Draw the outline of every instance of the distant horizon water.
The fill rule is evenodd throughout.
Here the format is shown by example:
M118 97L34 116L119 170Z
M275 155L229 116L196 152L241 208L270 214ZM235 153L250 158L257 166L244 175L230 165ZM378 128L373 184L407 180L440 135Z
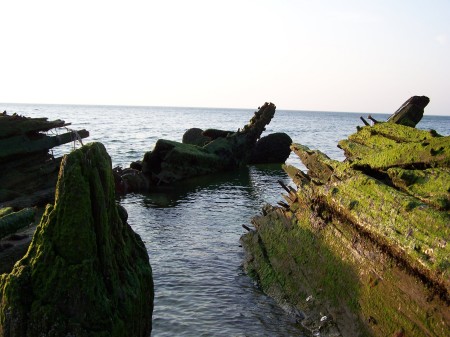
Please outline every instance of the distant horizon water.
M24 103L4 102L0 102L0 106L4 105L15 106L25 105L26 106L68 106L91 107L115 107L134 108L132 107L141 108L160 108L189 109L212 109L217 110L221 109L238 110L251 110L256 109L264 103L264 102L254 107L225 107L203 106L188 106L166 105L149 105L117 104L87 104L77 103L73 104L69 103ZM278 111L283 111L323 113L336 113L359 114L363 114L389 115L394 113L402 105L400 105L391 112L383 112L375 111L377 112L365 111L341 111L331 110L309 109L299 109L278 107L276 102L271 102L276 105ZM444 114L427 114L427 108L425 108L424 116L435 116L450 117L450 108L448 113Z

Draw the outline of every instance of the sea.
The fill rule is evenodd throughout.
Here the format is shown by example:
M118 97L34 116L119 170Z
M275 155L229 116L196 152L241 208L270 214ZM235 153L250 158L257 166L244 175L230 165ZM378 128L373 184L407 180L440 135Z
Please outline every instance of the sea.
M277 181L294 186L280 165L260 165L245 167L236 171L201 177L177 183L161 192L144 194L128 194L118 200L128 211L129 223L145 242L153 271L155 290L152 337L193 336L308 336L296 318L287 311L282 303L276 303L262 292L255 281L247 276L243 270L244 252L239 242L240 237L246 232L242 225L250 226L251 218L259 214L266 203L274 204L281 199L282 189ZM0 103L0 110L31 117L46 117L50 120L61 119L71 124L68 128L76 130L87 129L91 135L81 142L103 142L111 158L113 167L127 168L131 162L142 159L145 152L152 150L158 138L180 141L185 130L195 127L205 129L212 128L234 131L248 123L257 107L253 109L196 108L170 107L6 104ZM333 159L344 160L344 154L337 146L337 142L356 132L356 126L363 126L360 116L367 117L368 113L357 113L278 110L263 135L275 132L285 132L296 142L321 151ZM432 116L426 114L417 127L424 130L433 129L445 136L450 135L450 116ZM54 149L54 155L58 156L80 146L79 141ZM292 153L286 163L305 169L297 157ZM390 116L386 114L371 114L376 120L384 121ZM64 128L49 133L64 133Z

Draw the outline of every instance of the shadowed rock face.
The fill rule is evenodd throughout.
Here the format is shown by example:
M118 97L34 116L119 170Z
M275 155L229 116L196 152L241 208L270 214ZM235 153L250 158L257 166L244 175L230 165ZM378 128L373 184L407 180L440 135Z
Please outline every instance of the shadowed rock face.
M91 143L63 158L59 174L54 205L48 205L34 236L27 253L15 266L11 273L0 275L0 336L34 337L41 336L149 336L151 329L151 318L153 307L153 290L152 273L145 247L142 241L126 222L126 217L120 217L115 201L114 184L111 167L111 161L103 145L99 143Z

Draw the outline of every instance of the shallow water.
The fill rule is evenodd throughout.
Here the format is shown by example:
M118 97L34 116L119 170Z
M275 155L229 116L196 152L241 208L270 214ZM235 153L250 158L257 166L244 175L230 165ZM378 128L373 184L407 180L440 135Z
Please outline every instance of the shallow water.
M265 203L273 204L280 200L282 191L276 180L289 184L290 180L279 166L253 166L234 172L193 179L151 194L130 194L120 200L128 211L130 224L145 242L153 269L155 286L155 305L152 336L305 336L298 323L268 297L261 292L252 280L245 275L242 268L244 253L239 244L239 238L245 231L241 224L249 225L251 217L257 214ZM144 152L152 149L158 138L163 138L180 141L186 129L193 127L236 130L246 124L253 114L253 110L184 108L36 105L12 105L0 104L0 110L35 117L47 117L51 119L62 119L73 124L69 128L90 130L90 137L83 142L98 141L103 142L112 158L113 166L127 167L131 161L142 159ZM368 114L326 113L298 111L277 111L266 132L287 132L294 141L322 151L334 159L344 159L343 152L336 147L337 142L355 131L356 126L362 124L358 116ZM424 129L433 128L443 135L450 135L450 117L425 116L419 127ZM303 168L296 155L291 155L287 163ZM75 144L68 144L55 151L56 155L70 150ZM377 115L377 119L384 120L388 115Z

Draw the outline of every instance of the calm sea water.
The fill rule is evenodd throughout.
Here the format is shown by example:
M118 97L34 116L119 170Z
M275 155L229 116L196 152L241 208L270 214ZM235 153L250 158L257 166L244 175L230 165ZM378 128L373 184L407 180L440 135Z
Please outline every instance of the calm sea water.
M291 182L279 166L253 166L234 172L199 178L177 184L162 193L130 194L120 200L129 213L129 223L145 242L153 269L156 294L152 336L305 336L299 324L286 312L260 291L255 283L245 275L241 265L245 254L239 244L239 238L244 232L241 224L249 224L251 217L257 214L265 203L275 203L280 200L281 189L276 180L283 180L287 185ZM0 104L0 110L32 117L47 117L51 119L62 119L73 124L69 128L90 130L90 137L83 142L102 141L112 158L113 166L127 167L131 161L142 159L144 152L151 150L159 138L181 141L183 133L191 127L237 130L247 123L255 110L235 109L94 106L29 105ZM343 152L336 147L337 142L355 131L357 125L362 125L359 116L368 114L296 111L278 111L265 132L287 132L294 141L322 151L334 159L343 160ZM450 135L450 117L425 116L417 127L425 129L434 129L442 135ZM288 163L302 167L296 155L290 155ZM56 155L71 150L73 143L54 151ZM375 115L378 120L385 120L389 115Z

